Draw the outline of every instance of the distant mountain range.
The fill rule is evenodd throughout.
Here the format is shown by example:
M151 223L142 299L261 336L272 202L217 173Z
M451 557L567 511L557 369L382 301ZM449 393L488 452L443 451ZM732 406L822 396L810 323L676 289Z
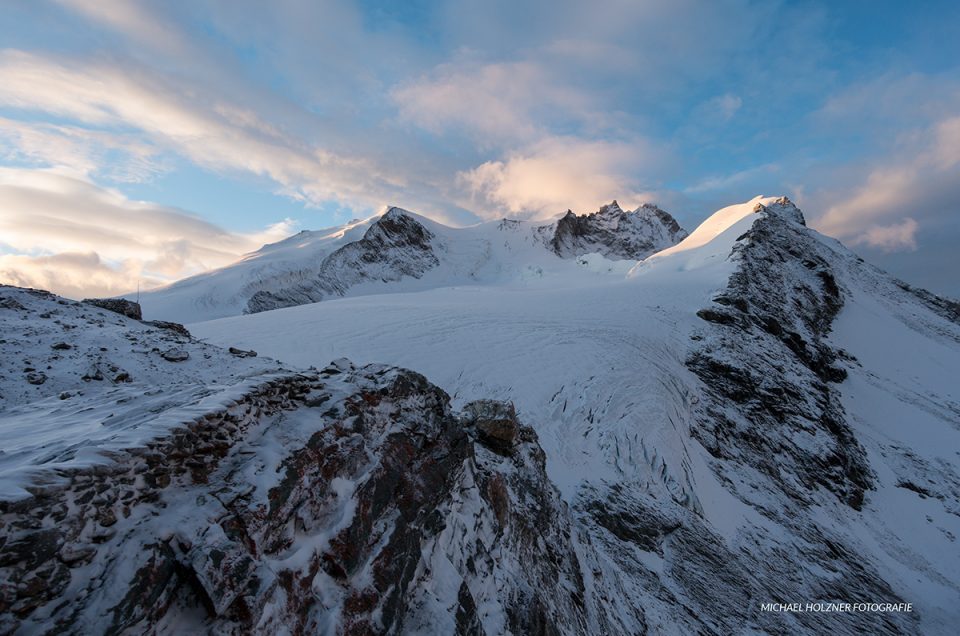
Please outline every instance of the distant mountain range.
M164 288L143 293L140 298L146 315L155 318L191 322L310 303L338 297L416 290L459 284L501 284L554 271L561 273L569 269L577 257L595 253L611 260L640 260L683 239L687 234L669 214L650 204L625 212L615 201L592 214L579 216L571 212L548 224L509 220L496 221L465 228L451 228L394 206L383 215L322 231L306 231L252 253L231 266L189 278ZM565 267L560 259L571 260Z

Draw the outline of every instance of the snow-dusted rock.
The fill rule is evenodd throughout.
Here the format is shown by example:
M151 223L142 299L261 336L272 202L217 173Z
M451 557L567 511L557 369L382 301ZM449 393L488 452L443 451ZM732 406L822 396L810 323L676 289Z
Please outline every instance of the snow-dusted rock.
M399 281L405 277L419 279L428 270L440 264L431 241L435 236L410 214L398 208L391 208L372 224L360 240L347 244L326 257L319 265L316 274L291 287L259 291L250 298L245 309L245 313L255 313L283 307L317 302L327 297L342 295L351 287L367 281L387 283Z
M641 260L654 253L677 243L688 235L670 214L651 204L645 204L630 212L622 210L614 200L611 204L602 206L598 212L585 215L578 215L570 211L555 223L540 229L548 238L550 247L559 256L569 258L591 253L597 253L614 260Z
M115 452L108 465L64 471L60 484L32 488L30 497L0 504L0 587L9 591L0 601L4 631L94 633L130 631L241 633L505 633L585 633L588 629L586 599L569 513L545 474L544 457L532 430L517 423L515 448L507 457L476 444L474 413L464 420L450 409L448 396L416 373L382 366L359 367L340 361L315 375L279 379L258 387L230 406L204 414L171 435L150 441L145 447ZM306 395L328 397L307 406Z

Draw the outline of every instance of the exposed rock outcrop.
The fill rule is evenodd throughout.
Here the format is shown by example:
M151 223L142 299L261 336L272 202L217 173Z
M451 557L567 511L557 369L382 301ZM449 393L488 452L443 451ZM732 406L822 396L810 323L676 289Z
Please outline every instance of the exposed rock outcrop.
M586 215L578 215L570 211L553 225L541 227L541 233L548 236L551 249L559 256L569 258L589 253L598 253L610 259L641 260L653 253L676 244L687 235L672 216L654 205L645 204L630 212L622 210L617 202L613 201L596 212Z
M182 324L174 322L157 320L153 320L151 321L143 321L146 325L170 331L186 338L190 338L192 337L189 331Z
M142 320L142 311L139 303L120 298L105 298L103 299L83 299L83 303L102 308L136 320Z
M169 437L114 455L110 465L72 471L61 484L34 488L29 498L0 504L0 576L2 631L90 633L200 628L219 633L421 633L584 633L587 629L585 593L568 512L545 475L544 458L533 431L517 422L510 406L484 402L461 417L451 411L448 396L416 373L380 366L357 367L340 360L317 375L271 381L227 409L202 415ZM482 425L508 417L515 438L509 456L477 443Z

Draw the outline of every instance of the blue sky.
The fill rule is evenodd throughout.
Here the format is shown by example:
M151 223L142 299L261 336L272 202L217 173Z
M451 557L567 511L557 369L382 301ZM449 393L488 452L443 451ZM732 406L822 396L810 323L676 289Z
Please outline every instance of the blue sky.
M118 293L216 267L287 233L339 224L395 204L458 226L498 217L547 218L571 208L585 213L616 197L622 204L659 203L690 229L717 208L762 194L787 194L802 206L810 223L912 283L960 297L957 249L960 233L960 5L953 2L753 2L741 0L654 2L456 2L158 1L8 0L0 13L0 280L43 287L73 296Z

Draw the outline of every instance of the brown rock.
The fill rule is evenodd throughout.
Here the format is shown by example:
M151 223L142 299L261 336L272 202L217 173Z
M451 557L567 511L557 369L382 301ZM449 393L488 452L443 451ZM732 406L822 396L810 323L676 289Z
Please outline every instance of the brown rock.
M485 445L496 450L509 450L515 445L519 430L515 409L513 403L488 400L479 400L466 405L464 409L468 422L476 427L479 441Z

